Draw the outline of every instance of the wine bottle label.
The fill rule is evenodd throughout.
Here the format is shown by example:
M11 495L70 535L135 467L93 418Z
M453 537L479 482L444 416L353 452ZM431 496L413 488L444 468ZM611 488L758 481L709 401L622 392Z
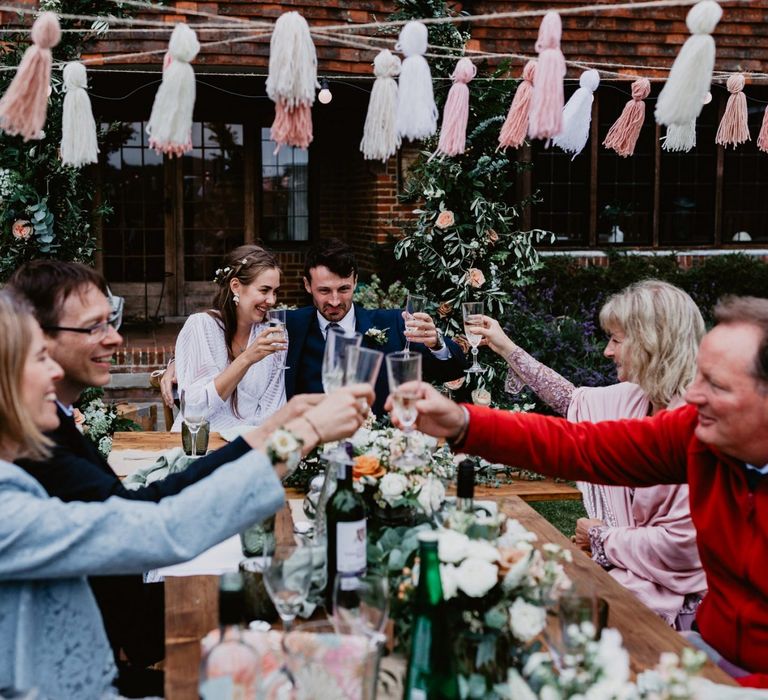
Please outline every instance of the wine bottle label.
M336 569L339 574L353 574L363 572L366 568L366 546L367 542L366 531L366 519L351 522L337 522L337 544Z

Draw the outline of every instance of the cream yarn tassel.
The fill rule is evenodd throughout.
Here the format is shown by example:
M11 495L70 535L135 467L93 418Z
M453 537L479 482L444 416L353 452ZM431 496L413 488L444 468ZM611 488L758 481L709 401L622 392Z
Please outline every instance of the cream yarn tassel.
M722 8L713 0L700 0L687 14L686 23L692 35L686 41L674 62L667 81L658 98L655 111L656 122L663 125L688 125L700 115L704 99L710 87L715 58L715 42L711 35L722 15Z
M428 31L425 25L415 20L406 24L401 31L395 49L405 55L400 71L397 117L397 134L412 141L425 139L434 135L437 129L438 112L434 99L432 80L429 66L423 55L427 51L428 41Z
M400 72L401 64L400 58L384 48L374 59L374 73L376 77L371 94L360 149L366 160L380 160L384 162L396 152L401 142L396 126L398 91L398 86L395 79Z
M583 150L589 137L594 93L600 84L600 77L597 70L587 70L581 74L579 81L580 86L571 97L563 109L562 126L561 132L553 138L553 143L566 152L572 154L574 159Z
M696 122L693 120L687 124L681 125L677 124L673 124L667 127L666 135L662 139L662 147L665 151L676 152L687 152L693 149L696 145Z
M63 88L66 94L63 103L61 154L61 159L64 164L79 168L84 165L97 162L99 153L96 126L91 107L91 103L87 91L87 75L85 66L78 62L71 62L66 64L63 70Z
M150 118L145 130L150 137L149 145L157 151L178 157L191 149L191 132L196 90L194 71L190 63L198 54L200 46L195 33L187 24L180 23L175 26L170 39L168 53L170 59L163 73L161 84L156 94Z

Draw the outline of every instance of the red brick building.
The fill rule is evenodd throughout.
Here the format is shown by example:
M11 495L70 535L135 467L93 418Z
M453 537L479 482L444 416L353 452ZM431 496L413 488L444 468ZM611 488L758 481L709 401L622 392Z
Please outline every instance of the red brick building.
M162 53L90 65L93 108L101 122L122 121L125 129L115 133L99 171L101 193L115 206L115 214L99 231L102 251L98 262L117 291L127 297L130 311L146 316L184 316L208 302L213 275L222 253L245 241L261 240L281 255L287 301L301 301L299 281L304 249L315 237L335 235L354 245L366 270L397 276L390 246L410 208L397 204L398 180L411 154L402 154L385 164L365 162L358 151L371 83L371 62L376 52L318 39L319 76L328 76L334 101L313 108L314 141L308 151L284 149L276 156L268 135L274 109L264 90L270 37L264 36L246 41L204 47L194 64L198 79L192 152L179 159L161 158L148 148L144 128L160 76ZM752 142L729 152L713 142L727 97L725 75L731 71L768 72L768 0L723 4L724 16L714 35L718 48L713 99L698 119L698 148L687 154L669 154L660 148L661 131L652 120L653 102L663 83L655 81L635 157L623 160L600 145L628 98L633 75L661 79L689 34L684 22L687 6L563 15L563 49L566 59L595 65L609 71L596 95L590 143L574 161L556 149L546 150L537 144L517 154L535 165L518 183L518 194L540 191L543 201L526 214L524 225L555 231L558 249L583 251L587 258L610 246L644 250L709 251L739 247L760 254L768 244L768 157L754 146L768 97L764 83L754 78L747 85ZM309 0L280 5L237 0L230 2L169 2L167 14L145 14L140 17L178 21L171 8L192 13L185 17L192 24L211 21L195 12L252 20L273 20L286 10L300 10L312 27L384 21L395 6L381 0L321 2ZM473 22L471 50L533 56L540 16ZM88 57L107 59L118 54L165 49L169 33L112 33L91 46ZM462 9L472 15L577 6L562 0L515 3L487 0L465 2ZM198 32L202 44L230 39L243 33L219 29ZM565 97L575 89L580 68L570 65ZM502 111L512 96L501 96ZM522 61L511 68L519 76Z

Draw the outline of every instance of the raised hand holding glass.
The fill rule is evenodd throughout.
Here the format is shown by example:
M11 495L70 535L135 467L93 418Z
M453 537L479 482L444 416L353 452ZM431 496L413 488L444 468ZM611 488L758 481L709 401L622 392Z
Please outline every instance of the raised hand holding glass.
M273 328L277 331L281 331L283 337L279 341L287 345L289 341L286 324L286 309L270 309L267 313L267 322L270 328ZM280 364L277 369L284 370L288 369L286 363L287 353L287 349L280 352ZM278 342L277 334L274 333L275 342Z
M409 293L406 300L405 312L406 316L406 339L405 350L408 351L410 347L409 326L408 321L412 319L415 313L419 313L425 310L427 301L426 297Z
M478 346L482 340L482 336L471 332L469 329L475 326L482 326L482 316L484 313L484 306L482 302L466 302L462 304L465 335L472 349L473 363L471 367L466 371L469 373L480 373L485 372L478 361Z
M418 416L416 408L416 403L420 397L418 390L404 390L402 385L414 382L420 382L422 377L422 356L418 353L407 351L403 351L389 354L386 359L389 383L393 399L393 414L401 424L406 437L406 448L403 454L396 462L399 467L412 468L418 466L421 458L411 448L409 437L412 432Z

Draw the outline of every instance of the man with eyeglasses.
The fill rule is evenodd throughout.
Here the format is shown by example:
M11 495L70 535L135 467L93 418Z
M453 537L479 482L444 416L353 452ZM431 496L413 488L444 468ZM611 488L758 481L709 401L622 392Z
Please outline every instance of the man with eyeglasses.
M54 443L51 457L44 461L19 460L18 464L38 480L50 495L65 501L103 501L112 496L141 500L158 501L205 477L219 466L237 459L251 449L243 437L196 461L184 471L139 489L126 489L90 440L81 434L75 424L72 406L86 388L105 386L109 381L113 356L124 340L118 332L122 315L122 299L112 296L102 275L85 265L53 260L34 260L19 268L10 279L7 288L28 300L48 340L50 356L63 368L64 376L56 387L60 425L48 435ZM116 686L122 695L127 697L162 696L162 673L144 669L164 657L164 640L162 584L143 584L141 576L116 576L112 577L91 577L89 581L101 610L106 631L113 648L120 675ZM124 655L130 663L120 659Z

